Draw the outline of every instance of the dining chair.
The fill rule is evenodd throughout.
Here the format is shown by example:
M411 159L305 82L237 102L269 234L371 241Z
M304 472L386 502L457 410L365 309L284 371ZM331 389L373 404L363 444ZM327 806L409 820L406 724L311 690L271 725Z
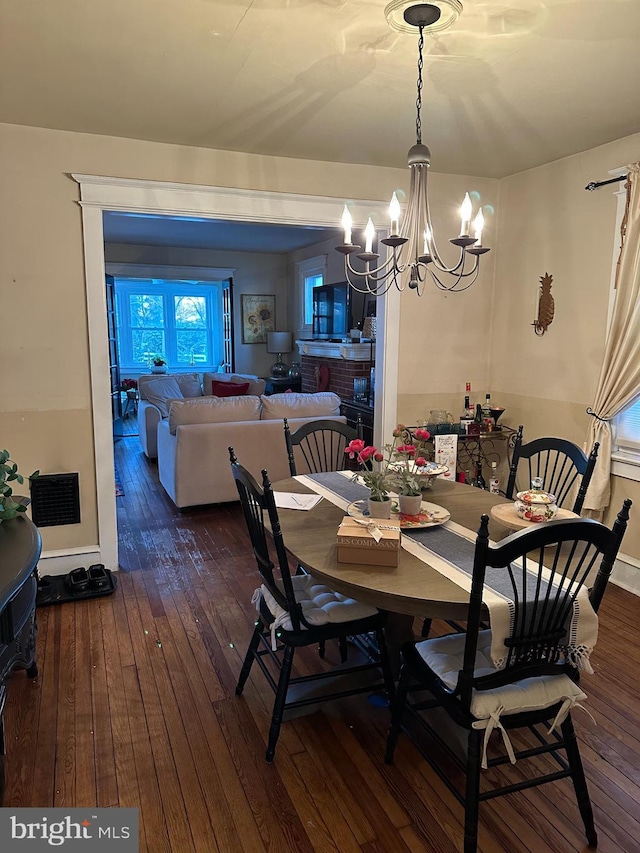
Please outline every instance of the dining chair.
M348 463L348 458L344 452L346 445L355 439L361 437L362 429L360 425L354 428L339 421L326 419L312 421L300 427L292 434L286 417L284 423L284 433L291 477L296 476L297 470L294 448L298 448L299 452L307 467L309 473L317 473L344 470Z
M516 435L505 496L513 500L517 491L516 482L519 467L527 472L528 478L522 488L529 489L532 477L542 477L544 490L556 496L558 506L569 508L576 514L580 514L597 459L599 443L595 442L588 457L581 448L569 441L561 438L545 437L523 444L523 426L520 425ZM578 491L571 507L564 506L571 501L575 487L579 482Z
M309 574L291 575L272 488L266 470L262 470L262 487L237 460L233 448L229 447L231 465L258 570L261 585L255 592L253 600L258 614L255 626L237 683L236 694L241 695L254 661L258 664L275 694L266 755L268 763L273 760L284 713L288 710L361 693L369 693L382 689L392 698L394 685L382 629L384 614L374 608L334 591ZM298 648L331 640L375 634L376 649L368 642L369 659L364 662L292 678L294 652ZM301 698L290 698L289 689L295 685L321 681L332 678L338 679L337 688L332 692L315 692ZM382 676L373 681L360 675L371 670L378 670ZM279 672L276 682L264 658L269 659ZM265 517L270 521L271 537L266 536Z
M393 706L385 758L391 764L400 729L409 732L421 752L464 807L464 853L476 853L480 804L484 800L566 777L571 777L589 845L598 844L592 809L570 711L585 695L579 687L579 668L591 671L581 641L587 645L585 630L593 644L597 631L597 613L627 525L631 500L625 500L612 529L591 519L571 519L548 522L513 534L497 544L489 543L488 516L483 514L476 541L466 631L403 645L401 675ZM512 592L504 631L480 630L485 586L495 575L496 568ZM457 755L422 711L438 707L467 735L465 756ZM514 783L480 790L481 770L536 756ZM425 749L421 738L404 724L405 711L422 736L424 727L466 775L464 794L450 779L451 762L445 771L437 762L435 749ZM558 762L560 770L533 775L537 770L547 770L537 758L547 753ZM506 754L498 754L489 740L495 728L502 732ZM494 661L495 640L503 640L498 646L505 653L499 668ZM518 738L516 750L506 732L524 727ZM416 690L429 691L429 700L410 699ZM504 773L487 781L506 781ZM598 571L589 594L586 585ZM552 721L546 736L540 728ZM567 763L557 753L564 749ZM492 746L492 758L487 757L488 746Z

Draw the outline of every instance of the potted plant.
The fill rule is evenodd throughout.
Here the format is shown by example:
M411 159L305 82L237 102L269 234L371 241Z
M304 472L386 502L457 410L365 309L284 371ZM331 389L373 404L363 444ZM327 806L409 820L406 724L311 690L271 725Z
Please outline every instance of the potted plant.
M374 446L365 446L365 442L360 439L354 439L345 447L345 452L351 459L355 459L361 465L361 470L354 475L355 479L360 478L366 487L370 488L369 507L369 513L372 518L389 518L391 513L391 500L389 496L390 482L388 468L383 455Z
M156 356L152 358L152 363L151 372L159 374L167 373L168 372L166 360L161 356Z
M18 514L26 511L27 506L19 500L14 500L11 482L24 483L24 477L18 473L16 463L11 461L9 451L5 450L0 451L0 522L15 518ZM28 479L31 480L39 476L39 471L35 471Z
M399 499L399 507L402 515L418 515L420 511L422 498L422 490L426 487L427 482L421 473L426 465L426 460L422 454L424 445L430 439L430 432L419 427L414 434L414 443L397 443L406 435L406 428L399 423L393 432L394 442L388 449L391 461L390 466L392 470Z

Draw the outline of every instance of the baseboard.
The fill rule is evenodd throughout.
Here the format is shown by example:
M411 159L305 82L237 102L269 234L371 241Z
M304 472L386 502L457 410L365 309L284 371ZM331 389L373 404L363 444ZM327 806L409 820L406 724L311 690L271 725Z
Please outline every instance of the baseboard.
M611 578L611 582L630 592L640 596L640 561L630 556L623 554L619 554L616 560Z
M96 545L83 548L72 548L63 550L47 551L42 553L38 565L39 576L50 575L63 575L79 567L88 567L102 562L100 547ZM117 570L119 566L108 566L112 571Z

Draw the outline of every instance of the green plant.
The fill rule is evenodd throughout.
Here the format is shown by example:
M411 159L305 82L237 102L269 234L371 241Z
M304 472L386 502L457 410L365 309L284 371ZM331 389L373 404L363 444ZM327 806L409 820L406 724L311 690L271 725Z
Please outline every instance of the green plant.
M24 483L24 477L17 472L17 464L11 461L9 451L5 450L0 451L0 522L14 518L18 513L26 511L26 506L13 499L13 490L10 482ZM39 476L39 471L36 471L27 479L32 480Z
M387 465L382 454L374 446L365 446L365 442L361 439L353 439L345 448L345 454L349 455L350 459L355 459L361 467L360 471L354 474L353 480L361 479L365 486L370 489L370 496L373 501L384 501L389 498L390 480Z
M415 430L412 443L399 443L407 434L406 427L402 424L398 424L393 432L393 445L386 445L385 449L389 455L390 462L389 467L393 473L398 494L409 496L420 496L425 485L421 470L426 464L426 443L431 436L427 430L420 428Z
M154 358L153 356L152 362L154 366L162 366L166 365L166 361L163 357L159 356L155 356Z

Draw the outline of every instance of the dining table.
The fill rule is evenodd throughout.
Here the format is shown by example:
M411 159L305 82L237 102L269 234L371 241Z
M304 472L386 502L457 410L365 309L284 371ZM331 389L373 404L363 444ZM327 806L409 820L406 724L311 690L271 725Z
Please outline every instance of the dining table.
M385 611L389 614L386 632L391 658L399 661L399 648L402 643L413 638L413 622L414 618L466 621L470 593L420 557L401 546L397 568L341 562L337 560L337 529L346 511L324 498L312 510L279 509L279 519L286 548L294 560L315 577L337 591ZM492 506L514 503L504 497L463 483L437 477L429 490L423 493L423 500L445 508L450 514L450 520L468 531L470 537L474 536L480 524L482 514L490 515ZM275 493L313 494L314 490L306 485L303 478L286 478L272 484ZM491 540L501 540L514 531L494 517L490 517L489 529Z

